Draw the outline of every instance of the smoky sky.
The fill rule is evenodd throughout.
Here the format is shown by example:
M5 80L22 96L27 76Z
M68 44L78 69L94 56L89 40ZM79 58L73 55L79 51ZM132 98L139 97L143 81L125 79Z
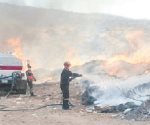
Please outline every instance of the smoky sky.
M148 60L145 62L149 62L150 57L149 52L149 35L148 35L150 31L148 26L150 22L141 21L141 22L113 16L97 14L82 14L55 10L39 8L25 7L24 6L20 7L3 5L2 4L0 14L1 15L0 22L0 31L1 33L0 42L2 46L5 43L10 39L19 39L21 43L24 55L28 58L33 61L35 65L39 68L46 67L53 68L57 67L61 67L64 61L69 60L74 65L82 64L91 60L98 59L106 59L110 58L114 56L113 60L117 60L119 57L115 56L120 54L125 55L119 58L132 62L144 60ZM1 50L6 47L1 46ZM27 0L26 3L27 6Z
M53 9L57 9L61 10L70 11L81 13L105 13L113 15L117 15L130 18L139 19L150 19L150 18L149 14L150 10L149 6L150 2L149 0L0 0L1 3L6 3L18 5L25 6L29 6L41 8Z
M14 4L15 5L28 6L39 7L46 8L61 9L62 9L63 4L62 0L41 0L43 1L39 0L0 0L0 2L5 3Z

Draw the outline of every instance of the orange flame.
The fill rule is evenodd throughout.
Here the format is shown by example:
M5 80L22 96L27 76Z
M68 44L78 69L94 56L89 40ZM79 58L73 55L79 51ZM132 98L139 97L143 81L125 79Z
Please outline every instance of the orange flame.
M9 39L7 42L8 45L13 52L13 53L17 58L21 59L21 60L25 58L23 52L23 50L20 38L11 38L13 39Z
M82 62L80 58L74 49L74 48L67 47L69 48L67 48L66 46L67 52L67 54L65 59L70 62L71 62L71 65L74 66L81 65L82 63Z
M129 31L125 34L125 38L126 38L129 44L132 48L138 49L140 47L140 43L141 45L144 38L144 31L142 30L132 30L134 31Z
M148 44L143 44L145 43L144 38L144 31L142 30L136 30L138 31L134 30L136 31L130 31L126 33L126 36L125 36L129 44L129 46L132 50L133 51L129 53L129 52L127 53L126 51L124 54L120 54L116 55L108 60L109 62L110 63L118 61L125 61L129 63L135 64L144 63L150 63L150 48Z
M8 40L7 43L10 49L13 53L18 59L22 60L23 64L23 70L25 70L26 62L26 58L23 51L23 48L20 38L12 38Z
M125 52L122 54L114 55L113 57L106 59L106 64L104 66L105 69L109 74L114 75L120 75L122 73L127 73L130 72L126 70L133 70L137 71L138 68L138 71L142 71L143 66L139 67L136 67L135 65L139 66L142 65L146 65L150 64L150 49L149 45L144 39L144 31L142 30L135 30L133 31L128 31L125 36L129 45L130 50L131 48L131 52ZM128 69L128 67L132 67L132 69ZM135 66L135 67L130 66L132 65Z

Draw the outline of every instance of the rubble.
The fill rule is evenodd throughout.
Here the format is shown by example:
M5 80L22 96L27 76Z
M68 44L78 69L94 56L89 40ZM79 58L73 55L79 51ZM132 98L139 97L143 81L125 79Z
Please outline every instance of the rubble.
M85 89L83 93L81 95L81 101L82 105L86 105L87 106L95 104L94 103L103 93L98 86L92 84L92 81L87 80L83 80L82 83L83 84Z
M89 105L93 105L94 103L97 99L93 96L92 95L93 91L94 93L97 88L96 86L92 86L92 87L87 86L84 92L81 97L82 104L88 106Z
M87 109L87 112L106 113L118 113L122 115L119 115L121 118L129 120L141 120L139 121L146 120L150 120L150 98L149 94L150 82L145 83L135 86L135 87L128 90L120 90L120 97L121 97L126 100L121 101L117 98L115 98L118 103L109 102L109 100L107 104L107 101L105 97L107 97L107 96L103 96L109 92L108 90L105 94L105 91L98 87L93 85L91 81L88 80L83 82L83 83L87 84L87 85L83 94L82 95L82 104L88 106L94 106L94 110L91 110ZM114 94L112 93L108 93L108 96L110 99L111 100L111 96L109 96L109 94ZM106 100L106 103L104 102L105 103L102 102Z
M136 105L132 102L128 102L124 104L120 104L116 106L102 105L104 106L94 106L95 111L99 113L114 113L123 112L127 110L128 109L132 109L138 107L137 105Z
M150 99L142 103L142 105L138 107L134 108L133 108L127 112L124 112L123 117L124 119L131 120L140 120L141 121L150 120Z

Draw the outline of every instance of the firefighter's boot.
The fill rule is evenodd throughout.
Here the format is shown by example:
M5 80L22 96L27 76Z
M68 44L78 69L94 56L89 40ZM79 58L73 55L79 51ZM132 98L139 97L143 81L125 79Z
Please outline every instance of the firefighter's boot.
M63 102L62 109L67 110L69 109L69 100L67 99L63 99Z

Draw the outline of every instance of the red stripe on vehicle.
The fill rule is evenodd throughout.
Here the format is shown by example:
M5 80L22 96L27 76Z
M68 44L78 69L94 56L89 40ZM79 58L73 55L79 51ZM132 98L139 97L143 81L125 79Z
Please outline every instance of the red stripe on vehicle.
M21 66L0 66L0 70L22 70L23 67Z

